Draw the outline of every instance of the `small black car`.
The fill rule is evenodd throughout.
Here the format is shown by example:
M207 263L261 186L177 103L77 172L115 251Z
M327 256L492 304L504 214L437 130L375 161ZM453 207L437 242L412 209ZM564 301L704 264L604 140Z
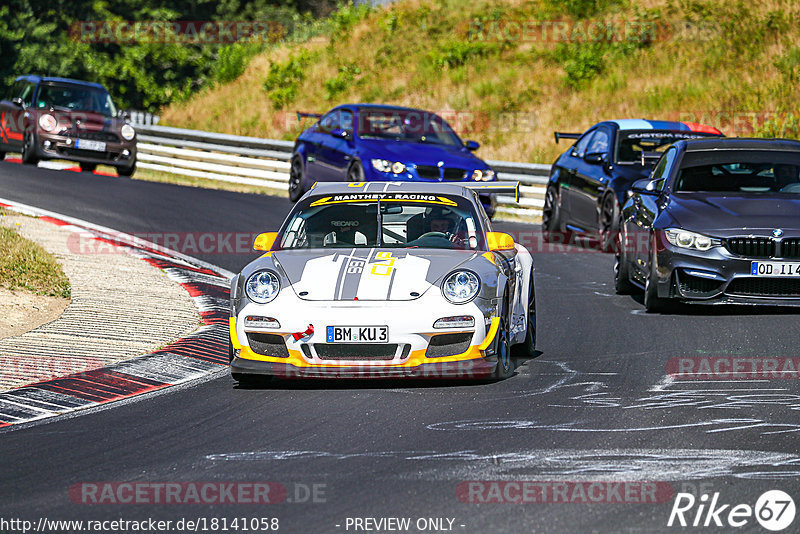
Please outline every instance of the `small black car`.
M613 244L620 207L625 201L632 183L649 175L656 159L645 159L642 155L662 151L670 144L678 140L723 135L715 128L694 123L635 119L601 121L582 134L555 132L556 143L561 137L578 140L556 160L552 167L543 208L542 226L545 240L554 240L558 234L567 231L600 237L604 250Z

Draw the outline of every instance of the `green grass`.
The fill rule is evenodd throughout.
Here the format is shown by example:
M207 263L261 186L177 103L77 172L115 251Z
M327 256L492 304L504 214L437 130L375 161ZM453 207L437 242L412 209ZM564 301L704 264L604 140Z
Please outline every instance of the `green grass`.
M12 290L26 290L41 295L69 298L71 293L69 280L54 257L37 244L25 239L12 229L2 226L0 230L0 280L0 286ZM6 215L1 210L0 215Z
M734 119L712 122L728 134L798 135L796 120L785 116L797 110L800 92L800 26L791 23L800 16L800 4L792 0L749 2L742 0L548 0L528 1L478 0L468 3L457 0L405 1L375 9L344 7L309 41L288 43L254 56L240 77L162 110L162 124L261 137L292 139L301 128L288 117L295 110L322 112L340 103L365 101L414 106L435 111L451 110L489 117L481 129L463 135L481 143L481 158L549 162L565 147L553 144L553 129L582 131L599 120L614 118L678 119L685 116L742 117L748 113L773 114L744 131ZM509 31L511 23L568 22L574 28L593 22L616 22L620 31L611 39L590 40L573 31L564 38L543 39ZM510 115L537 117L529 127L512 131L502 125ZM624 33L625 23L634 25L634 31Z

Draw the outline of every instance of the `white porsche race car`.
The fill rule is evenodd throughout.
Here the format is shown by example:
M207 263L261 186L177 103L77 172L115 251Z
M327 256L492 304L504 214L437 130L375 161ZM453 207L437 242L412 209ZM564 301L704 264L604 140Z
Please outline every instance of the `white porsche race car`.
M480 202L478 192L518 192L518 182L474 183L425 183L368 182L362 183L318 183L297 202L279 232L258 235L253 248L265 252L231 281L230 354L232 377L241 382L264 376L299 378L417 377L422 378L505 378L514 372L513 356L534 356L536 330L533 265L531 254L508 234L494 232Z

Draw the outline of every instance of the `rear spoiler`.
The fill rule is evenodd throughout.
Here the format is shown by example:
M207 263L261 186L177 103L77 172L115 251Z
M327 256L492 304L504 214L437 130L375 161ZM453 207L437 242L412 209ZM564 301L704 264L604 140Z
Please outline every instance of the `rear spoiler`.
M299 123L303 118L313 118L317 119L321 117L322 115L323 114L296 111L296 116Z
M458 184L470 189L480 192L497 193L513 193L517 203L519 200L519 192L520 182L516 181L497 181L495 182L469 182Z
M651 152L641 151L641 163L643 166L647 164L648 160L652 162L653 161L660 159L663 153L661 152Z
M566 139L577 139L581 137L582 133L577 133L559 132L555 131L554 134L556 144L558 144L559 140L563 138Z

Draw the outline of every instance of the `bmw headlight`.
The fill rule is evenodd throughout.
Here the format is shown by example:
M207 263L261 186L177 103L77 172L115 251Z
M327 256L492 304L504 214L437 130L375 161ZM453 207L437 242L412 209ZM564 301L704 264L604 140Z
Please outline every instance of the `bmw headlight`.
M48 132L52 131L56 128L57 124L56 119L52 115L48 114L44 114L39 117L38 121L39 127Z
M275 299L280 290L280 281L278 277L273 271L263 270L254 273L248 278L245 286L246 294L251 301L262 304L265 304Z
M401 162L393 162L388 160L382 159L372 159L371 163L374 169L380 172L399 174L406 172L406 166Z
M666 240L673 245L681 248L705 251L715 246L721 245L721 241L702 234L692 232L680 229L665 229Z
M130 141L134 138L135 134L135 130L131 125L126 123L122 126L120 131L121 135L126 141Z
M475 181L490 181L494 180L495 176L495 172L490 169L477 169L473 171L471 179Z
M480 281L477 275L469 271L461 270L452 273L446 277L442 285L442 292L445 298L452 303L457 304L463 304L472 300L478 293L480 289Z

